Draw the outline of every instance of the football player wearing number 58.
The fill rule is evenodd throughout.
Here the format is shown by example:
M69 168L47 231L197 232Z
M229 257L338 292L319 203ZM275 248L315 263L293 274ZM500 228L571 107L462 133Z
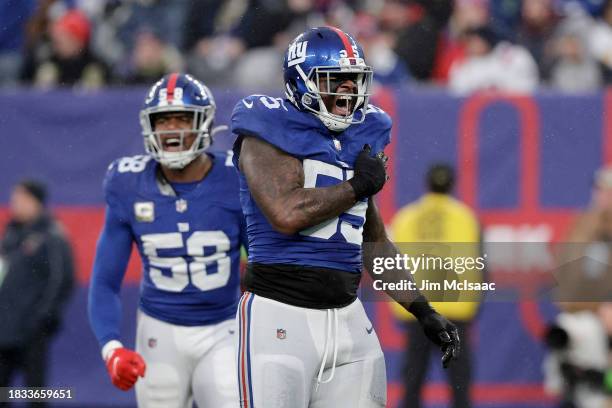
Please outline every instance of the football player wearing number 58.
M249 240L249 262L245 282L247 290L239 303L239 332L238 359L241 405L245 408L328 408L384 407L386 403L385 361L377 337L356 295L363 264L368 265L373 255L395 257L397 250L387 237L373 198L386 182L386 158L382 152L390 140L391 119L383 110L368 104L372 74L361 48L349 34L332 27L319 27L301 34L289 46L284 60L285 99L256 95L245 98L236 105L232 118L232 131L239 135L234 147L234 160L239 166L243 210L247 221ZM391 291L390 295L417 317L428 337L442 348L445 367L456 354L459 340L454 325L433 310L417 292L408 300ZM407 271L393 271L378 277L391 282L411 278ZM364 241L374 245L361 249Z
M219 128L213 128L215 105L213 94L200 82L187 74L168 74L150 88L140 115L147 155L122 158L110 164L104 183L106 206L105 222L97 247L88 305L91 326L98 340L113 384L124 391L135 385L138 407L191 407L193 399L200 408L234 408L238 405L237 382L234 361L235 314L239 295L239 261L241 244L246 246L244 220L239 202L238 179L229 153L211 153L206 151ZM136 243L143 265L135 351L128 349L121 342L120 324L121 308L119 292L131 251L132 243Z

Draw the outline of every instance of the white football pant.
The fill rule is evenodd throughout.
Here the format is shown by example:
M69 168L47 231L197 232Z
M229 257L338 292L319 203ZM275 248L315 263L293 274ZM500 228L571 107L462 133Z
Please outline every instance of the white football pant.
M359 408L386 407L386 374L384 357L376 334L359 300L343 308L318 310L293 306L245 292L239 304L238 314L238 374L241 408Z
M199 408L238 408L237 382L235 364L235 319L230 319L214 325L189 327L170 324L139 312L136 345L136 351L141 354L146 363L146 370L144 378L139 378L136 384L136 395L139 408L191 408L194 399Z

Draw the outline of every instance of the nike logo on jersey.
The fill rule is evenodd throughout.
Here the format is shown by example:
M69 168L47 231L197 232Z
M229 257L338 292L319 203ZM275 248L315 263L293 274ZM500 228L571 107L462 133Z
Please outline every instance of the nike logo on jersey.
M227 331L229 332L228 333L231 335L232 335L236 332L235 331L231 329Z
M373 326L372 326L368 329L367 327L366 330L367 334L371 334L373 331Z
M242 100L242 103L249 109L251 109L253 106L253 101Z

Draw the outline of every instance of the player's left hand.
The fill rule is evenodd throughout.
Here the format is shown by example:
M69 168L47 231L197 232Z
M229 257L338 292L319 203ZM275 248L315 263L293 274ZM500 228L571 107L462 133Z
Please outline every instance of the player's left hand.
M427 337L434 343L439 346L443 354L441 361L444 368L447 368L450 364L451 360L456 360L460 349L460 341L457 329L455 325L443 316L434 311L434 312L420 318L419 321Z
M423 295L419 295L407 308L417 319L423 328L425 334L432 342L440 347L443 354L441 361L444 368L447 368L452 360L456 360L460 350L460 341L457 328L454 324L434 310Z
M377 154L376 153L376 157L380 159L383 163L385 170L388 170L388 164L389 157L385 155L384 151L382 151ZM389 174L387 172L386 177L387 182L390 178Z

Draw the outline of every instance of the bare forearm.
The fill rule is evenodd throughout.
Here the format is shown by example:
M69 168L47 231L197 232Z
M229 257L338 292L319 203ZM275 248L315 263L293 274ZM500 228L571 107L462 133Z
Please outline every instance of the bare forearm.
M278 218L284 218L292 228L298 231L314 226L333 218L344 212L354 206L356 202L354 191L348 183L344 182L334 186L321 188L299 188L288 193L282 205L279 209L281 213Z
M279 150L265 142L251 137L246 137L242 143L240 161L241 171L245 174L252 196L273 227L283 233L292 234L307 228L314 226L339 215L353 206L356 202L355 192L349 183L343 182L333 186L320 188L304 188L305 176L301 161Z
M432 342L440 347L443 354L441 361L444 368L447 368L452 359L456 359L460 348L460 341L456 327L445 318L436 312L418 290L386 290L387 294L415 316L423 328L425 334ZM396 247L387 237L382 220L371 198L366 216L366 223L364 227L364 241L368 242L363 251L367 269L370 275L386 283L398 283L406 280L414 282L410 273L402 269L389 269L378 275L373 273L372 268L374 256L394 257L399 253Z
M382 274L373 274L372 267L375 257L394 258L399 254L398 249L388 237L386 233L384 225L374 201L370 198L364 229L364 238L363 257L365 268L373 279L380 280L384 283L398 283L408 281L414 282L413 276L406 270L398 268L385 270ZM407 309L410 305L421 293L417 290L386 290L385 292L394 300Z

